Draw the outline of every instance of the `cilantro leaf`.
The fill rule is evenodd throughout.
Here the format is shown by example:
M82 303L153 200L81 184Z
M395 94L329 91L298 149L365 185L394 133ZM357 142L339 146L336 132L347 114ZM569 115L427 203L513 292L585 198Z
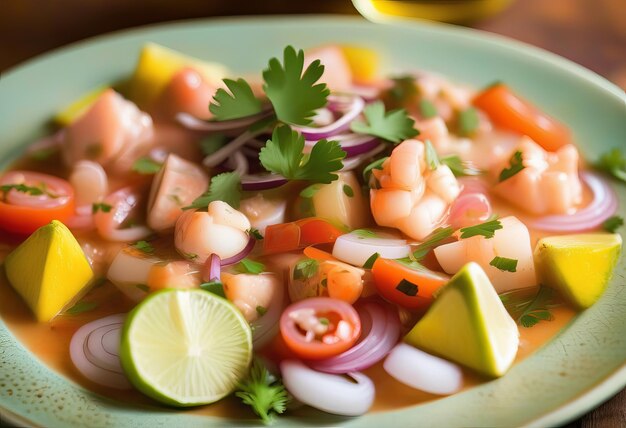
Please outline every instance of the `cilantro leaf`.
M458 113L458 129L459 135L464 136L472 136L478 130L479 124L479 116L477 111L474 107L470 107Z
M220 281L209 281L211 282L207 282L200 285L200 288L206 291L214 294L224 298L226 297L225 294L224 290L223 285Z
M264 306L257 305L256 307L256 311L259 316L261 317L267 313L267 308L263 307Z
M541 321L550 321L553 317L549 309L556 306L553 302L554 293L552 289L542 285L534 298L524 308L517 321L524 327L529 328Z
M315 183L303 189L300 193L300 197L309 199L313 197L321 188L323 184Z
M231 172L227 172L212 177L209 188L209 190L193 201L191 205L183 208L183 210L192 209L207 209L209 203L218 200L227 203L234 208L238 208L240 203L241 193L241 185L239 173Z
M161 169L162 165L161 163L157 162L152 159L148 157L142 157L135 161L132 166L132 171L145 175L149 175L157 173Z
M374 169L381 170L383 169L382 164L390 157L384 157L374 161L365 167L362 173L365 183L370 185L370 187L374 186L378 186L377 180L374 179L372 184L372 179L373 175L372 172Z
M523 164L522 152L518 150L511 157L509 161L509 167L503 169L500 173L499 178L499 182L505 181L518 173L526 167Z
M262 419L263 423L268 424L272 422L276 414L280 414L285 411L288 400L287 392L284 386L274 375L269 372L260 359L254 357L248 377L243 381L238 383L237 388L236 396L242 399L243 403L251 406L254 412Z
M300 261L295 265L293 273L293 280L302 280L309 279L316 275L318 271L319 263L317 260L307 258Z
M65 310L65 314L72 315L76 315L93 310L99 306L98 302L88 301L80 301L66 311Z
M350 125L353 132L372 135L397 144L409 138L416 137L419 133L414 127L415 122L408 115L405 109L399 109L385 112L385 107L382 101L377 101L365 107L363 113L366 119L366 122L355 121Z
M348 197L354 197L354 193L353 188L346 184L344 184L342 189L344 194Z
M315 84L325 71L319 60L314 61L304 70L304 54L302 50L297 51L291 46L287 46L284 50L282 65L277 58L273 58L269 61L268 68L263 71L264 84L263 88L274 109L277 118L282 122L295 125L307 125L311 123L316 110L325 106L330 92L325 83Z
M236 268L239 272L244 273L248 273L256 275L262 273L265 269L265 265L259 262L254 261L247 258L243 258L237 265Z
M618 216L613 216L605 220L602 224L603 229L611 233L615 233L616 230L620 227L624 225L624 220L622 217Z
M416 261L420 261L434 248L447 239L453 235L454 230L451 226L443 228L441 227L432 232L424 241L417 245L413 252L413 256Z
M611 150L602 154L595 167L612 175L619 180L626 182L626 157L617 147Z
M150 254L154 253L155 251L154 247L148 242L144 240L140 240L131 246L136 249L145 253Z
M415 77L408 75L404 76L399 76L391 79L393 82L393 86L386 91L384 98L387 105L391 108L398 108L414 102L418 94L418 89L415 82Z
M461 239L464 239L479 235L489 239L493 238L495 231L503 228L500 221L496 219L479 224L463 228L460 229L461 235Z
M257 99L248 83L240 77L238 80L224 79L223 81L230 93L220 87L216 92L209 106L209 110L213 114L215 119L219 121L234 119L251 116L262 111L262 104L261 100Z
M112 206L108 204L100 202L101 203L93 203L92 206L92 213L94 214L98 212L99 211L106 213L110 212L112 208Z
M255 239L258 240L263 240L264 238L263 236L258 229L254 228L252 228L246 231L246 232Z
M305 144L303 136L286 125L275 127L271 138L261 150L259 156L261 163L268 171L279 174L290 180L308 180L327 184L339 178L334 172L340 170L343 166L342 159L347 155L336 141L319 140L313 147L306 161L302 152Z
M518 260L504 257L495 256L490 262L489 264L494 267L502 271L515 272L518 264Z
M22 183L18 184L12 184L4 185L0 186L0 191L6 194L12 190L15 190L19 192L28 194L32 196L39 196L44 194L44 190L39 187L29 186Z
M421 99L419 103L419 109L421 116L425 119L436 117L438 113L436 106L430 101L426 99Z
M426 164L428 165L429 169L433 171L437 169L437 168L441 163L434 147L430 141L426 139L425 146L425 156Z
M483 172L478 169L468 165L468 162L463 162L458 155L448 155L440 158L439 159L441 163L448 166L452 172L456 177L465 176L472 176L479 175Z
M366 229L356 229L351 232L351 234L356 235L358 239L376 238L377 234L373 231Z
M374 253L369 257L363 265L363 268L366 269L372 269L375 262L380 256L380 254L378 253Z

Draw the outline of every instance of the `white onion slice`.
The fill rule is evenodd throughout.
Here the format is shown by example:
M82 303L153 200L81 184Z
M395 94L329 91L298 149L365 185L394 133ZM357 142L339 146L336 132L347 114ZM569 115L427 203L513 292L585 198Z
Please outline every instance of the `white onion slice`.
M365 414L373 403L375 396L375 387L372 381L362 373L357 372L348 374L355 382L348 380L344 376L318 372L306 366L302 362L294 360L284 360L280 365L282 380L288 391L298 400L310 406L329 413L347 416L357 416Z
M385 371L397 380L413 388L437 395L448 395L459 391L463 385L463 374L461 368L457 365L444 359L431 355L407 344L400 343L388 355L383 365Z
M365 263L373 254L378 253L382 258L395 259L407 257L411 251L410 247L406 241L402 239L379 237L366 238L354 233L350 233L339 236L335 242L332 253L337 259L355 266L362 267Z
M204 158L203 163L206 167L214 167L218 165L228 158L232 154L238 151L242 147L250 140L254 138L259 132L255 133L248 131L246 131L216 151L212 154Z
M247 159L245 155L240 151L236 151L229 157L226 163L226 166L241 177L246 175L249 170L249 164Z
M365 101L361 98L357 96L354 96L349 105L346 106L346 113L336 121L328 125L320 127L314 127L298 126L293 129L299 132L307 139L317 139L317 140L331 137L350 128L350 124L362 111L365 105Z
M116 314L85 324L73 336L70 343L70 356L73 363L80 373L90 380L101 385L118 389L128 389L132 388L123 371L119 358L120 333L127 314Z

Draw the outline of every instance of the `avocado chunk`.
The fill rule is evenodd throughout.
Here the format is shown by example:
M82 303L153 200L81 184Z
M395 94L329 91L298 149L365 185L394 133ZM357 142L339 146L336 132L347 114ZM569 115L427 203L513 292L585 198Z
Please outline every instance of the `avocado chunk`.
M93 278L93 272L79 244L66 226L58 221L54 220L49 224L37 229L31 236L8 255L5 261L5 269L7 277L11 285L24 300L30 308L38 321L47 322L59 313L62 309L75 300Z
M597 233L595 234L576 234L548 237L540 239L535 249L534 254L537 275L540 282L545 285L556 289L576 307L582 309L588 308L596 302L603 293L607 286L614 268L618 261L622 243L621 235L615 234Z
M516 356L519 343L519 332L515 322L509 315L484 271L476 262L470 262L464 266L441 290L437 298L424 316L404 338L405 342L427 351L464 365L482 374L492 377L502 376L512 364Z

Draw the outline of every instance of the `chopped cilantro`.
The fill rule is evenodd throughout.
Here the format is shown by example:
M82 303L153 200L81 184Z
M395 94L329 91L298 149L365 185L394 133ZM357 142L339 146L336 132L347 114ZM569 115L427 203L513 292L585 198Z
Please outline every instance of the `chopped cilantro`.
M605 220L602 224L603 229L608 232L613 233L620 227L624 225L624 220L622 217L618 216L613 216Z
M396 290L397 290L408 296L416 296L418 292L418 286L415 284L405 279L402 279L398 285L396 286Z
M284 125L275 128L273 132L272 137L260 151L259 158L266 170L281 175L290 180L308 180L327 184L339 178L334 173L343 167L342 159L346 156L346 152L344 152L336 141L319 140L313 147L306 161L303 153L304 143L304 136L293 130L288 126Z
M69 315L76 315L93 310L99 306L98 302L88 301L78 301L75 305L68 309L65 313Z
M495 256L490 262L489 264L494 267L502 271L515 272L518 264L518 260L504 257Z
M350 233L357 236L359 239L376 238L377 234L373 231L366 229L356 229L351 232Z
M243 403L252 407L253 411L261 418L263 423L270 424L274 419L276 414L280 414L285 411L288 401L287 391L284 386L274 375L269 372L260 359L254 358L247 378L237 384L237 389L234 395L242 399Z
M619 148L615 148L602 154L595 166L598 169L606 172L612 175L619 180L626 182L626 157Z
M154 247L148 242L144 240L141 240L132 245L133 249L134 248L145 253L150 254L154 253L155 251Z
M19 192L28 194L32 196L39 196L45 193L43 189L39 187L30 186L23 184L12 184L4 185L0 186L0 191L6 194L12 190L18 191Z
M433 171L437 169L437 168L441 163L434 147L430 141L426 139L425 146L425 156L426 164L428 165L429 169Z
M318 319L321 325L328 326L330 323L329 319L324 317L322 317Z
M311 198L322 188L322 184L316 183L311 185L310 185L305 188L300 192L300 196L303 198Z
M210 102L209 109L215 119L220 121L234 119L251 116L262 111L262 101L256 98L249 84L241 78L237 80L225 79L223 81L230 93L220 87L216 92L211 103Z
M405 76L399 76L391 79L393 82L393 86L385 92L385 100L388 106L394 108L406 106L408 104L413 103L418 94L418 90L413 76L407 75Z
M533 300L525 306L520 316L517 321L524 327L529 328L541 321L550 321L553 317L550 311L550 308L555 306L553 302L553 290L550 288L542 285Z
M405 109L399 109L385 112L385 107L382 101L377 101L365 107L363 113L367 122L356 121L351 123L351 128L353 132L372 135L397 144L406 139L417 136L419 133L414 127L415 122L408 115Z
M206 156L211 155L216 152L220 149L227 143L228 139L224 134L214 134L205 137L199 142L202 153Z
M479 235L489 239L493 238L495 231L503 228L500 221L495 219L480 224L463 228L460 229L461 234L460 238L464 239Z
M227 203L234 208L238 208L240 203L241 193L241 183L239 174L232 172L227 172L212 177L209 188L209 190L193 201L191 205L183 208L184 210L191 209L202 209L206 210L210 202L217 201L222 201Z
M282 122L295 125L307 125L311 123L316 110L325 106L330 92L325 83L316 83L325 71L319 60L313 61L304 71L304 54L302 50L296 51L292 46L288 46L284 49L282 65L277 57L270 60L267 69L263 71L264 84L263 88L274 109L277 118Z
M363 268L368 269L372 269L373 266L375 262L380 256L380 254L378 253L374 253L367 259L363 266Z
M262 316L266 314L268 309L262 306L258 305L257 307L256 305L256 311L259 316Z
M462 161L458 155L448 155L442 157L439 159L441 163L448 166L452 172L456 177L465 176L472 176L479 175L482 173L479 169L469 166L467 162Z
M200 285L200 288L206 291L225 298L225 294L224 290L223 285L220 281L209 281L211 282L207 282Z
M458 129L459 135L464 136L472 136L478 130L479 124L479 116L477 111L474 107L470 107L458 113Z
M451 226L443 228L441 227L432 232L425 240L416 246L413 252L413 257L416 261L420 261L434 248L453 235L454 230Z
M149 175L157 173L161 169L162 165L161 163L157 162L152 159L148 157L142 157L135 161L132 166L132 171L145 175Z
M317 260L308 258L300 261L295 265L293 273L293 280L304 280L309 279L316 275L318 271L319 264Z
M522 152L518 150L511 157L509 161L509 167L504 169L500 172L499 179L500 182L504 181L510 178L518 173L526 167L523 164Z
M345 184L344 183L343 189L343 193L350 198L354 196L354 192L352 188L349 185Z
M248 273L256 275L262 273L265 269L265 265L259 262L254 261L247 258L243 258L237 265L236 268L239 272L244 273Z
M108 204L104 203L93 203L92 206L92 213L94 214L100 211L106 213L110 212L112 208L112 206Z
M255 239L258 240L263 240L264 238L263 236L258 229L254 228L252 228L246 231L246 232Z
M421 99L419 103L419 109L421 116L425 119L436 117L438 113L436 106L430 101L426 99Z
M381 170L383 169L382 164L390 157L384 157L374 161L365 167L362 174L364 179L364 181L367 185L369 183L371 188L372 183L371 182L372 172L374 169Z

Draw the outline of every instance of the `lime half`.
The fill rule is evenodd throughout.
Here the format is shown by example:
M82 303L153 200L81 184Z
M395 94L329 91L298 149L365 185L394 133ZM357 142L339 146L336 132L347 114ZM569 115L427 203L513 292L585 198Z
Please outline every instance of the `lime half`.
M163 403L176 406L191 406L212 403L231 393L235 389L237 382L246 375L252 356L251 330L243 316L230 302L211 293L201 290L166 290L151 295L129 313L122 334L120 354L122 365L132 384L143 393Z

